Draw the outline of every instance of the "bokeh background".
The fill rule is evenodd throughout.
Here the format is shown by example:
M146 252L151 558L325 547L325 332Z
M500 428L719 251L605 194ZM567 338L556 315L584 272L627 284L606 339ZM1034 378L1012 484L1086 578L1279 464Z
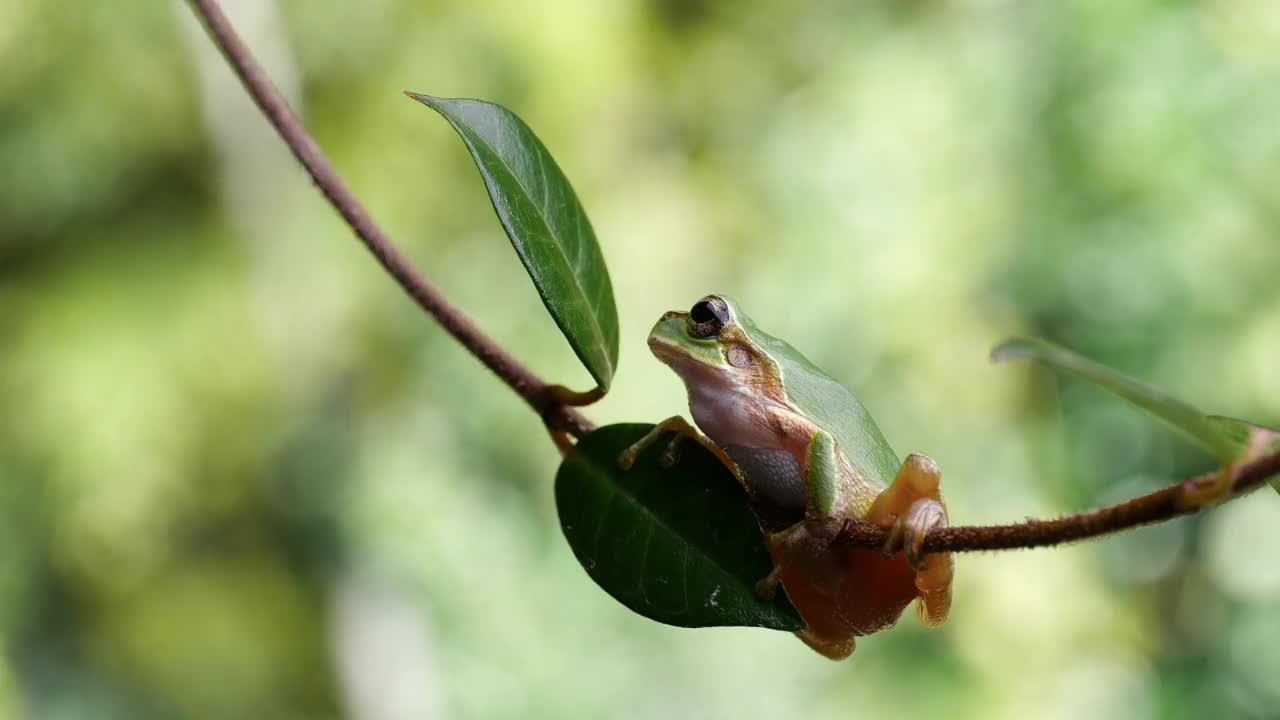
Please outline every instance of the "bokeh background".
M635 617L590 583L561 537L551 494L558 455L534 415L398 291L308 183L179 2L3 2L0 13L0 718L654 718L658 717L1261 718L1280 716L1280 497L1268 489L1198 517L1074 547L960 557L952 622L925 632L910 617L834 665L785 634L752 629L680 630ZM1209 458L1115 399L1030 366L991 367L986 351L1008 334L1041 334L1171 389L1208 410L1266 421L1280 420L1280 5L1266 0L1017 3L1010 0L785 3L762 0L506 2L235 0L227 10L373 215L426 273L496 338L548 379L589 386L512 254L464 148L442 118L399 94L403 89L500 101L524 117L552 150L590 212L613 274L625 340L614 392L588 413L596 422L653 421L685 409L679 381L647 354L643 340L654 318L714 290L737 295L761 326L787 339L860 394L900 453L924 450L940 461L953 522L986 523L1062 513L1130 496L1210 466Z

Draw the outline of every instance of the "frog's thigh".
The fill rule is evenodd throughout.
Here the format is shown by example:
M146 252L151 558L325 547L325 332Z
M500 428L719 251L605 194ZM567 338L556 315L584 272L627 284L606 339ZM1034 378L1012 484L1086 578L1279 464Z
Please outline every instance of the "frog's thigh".
M933 460L922 454L912 454L906 458L891 486L879 495L868 514L867 519L884 527L892 527L895 531L905 533L905 542L909 556L913 547L918 548L929 530L947 525L947 515L939 493L940 470ZM915 581L921 601L917 608L921 622L930 626L940 625L945 621L950 607L954 562L950 553L932 553L921 557Z
M915 501L921 498L929 498L940 502L940 470L934 461L923 454L913 453L906 458L899 470L892 484L878 496L869 513L867 519L882 525L887 525L906 515Z

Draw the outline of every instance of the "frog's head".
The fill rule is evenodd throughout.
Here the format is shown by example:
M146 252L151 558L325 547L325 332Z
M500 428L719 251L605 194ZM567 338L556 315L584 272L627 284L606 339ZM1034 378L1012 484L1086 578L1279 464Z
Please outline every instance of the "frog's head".
M688 312L669 311L655 324L648 338L648 345L657 358L674 369L691 388L695 386L762 390L774 386L778 377L777 367L759 342L764 336L731 298L721 295L709 295L696 302Z

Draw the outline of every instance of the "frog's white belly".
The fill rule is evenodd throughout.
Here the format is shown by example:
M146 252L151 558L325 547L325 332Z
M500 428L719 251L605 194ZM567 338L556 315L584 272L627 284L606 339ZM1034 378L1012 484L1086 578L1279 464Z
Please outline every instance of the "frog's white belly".
M747 394L702 386L689 388L690 411L696 423L703 433L719 446L739 445L761 449L785 449L785 438L770 424L766 399Z
M736 392L699 390L690 390L690 410L699 428L732 459L752 498L754 507L763 525L770 530L780 530L801 520L805 514L806 498L803 477L807 440L786 435L785 425L770 420L771 409L775 416L779 411L768 398Z

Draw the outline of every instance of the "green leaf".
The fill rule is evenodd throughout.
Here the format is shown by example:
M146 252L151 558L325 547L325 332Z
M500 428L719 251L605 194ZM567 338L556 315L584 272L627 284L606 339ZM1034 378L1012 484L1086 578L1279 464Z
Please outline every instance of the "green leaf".
M1016 359L1033 359L1054 368L1072 373L1103 387L1156 416L1211 452L1225 465L1237 459L1243 449L1243 444L1235 431L1223 424L1212 420L1199 410L1159 389L1143 383L1064 348L1043 340L1028 338L1015 338L1003 342L992 351L992 360L997 362Z
M1033 359L1054 368L1072 373L1101 386L1153 414L1214 454L1223 466L1236 461L1244 455L1254 433L1261 431L1280 433L1278 429L1247 421L1218 415L1209 415L1159 389L1136 380L1064 348L1043 340L1028 338L1015 338L1003 342L992 351L992 359L997 362L1015 359ZM1280 438L1271 438L1264 452L1280 452ZM1273 488L1280 493L1280 477L1269 482Z
M522 120L502 106L477 100L440 98L408 92L408 96L441 113L461 136L482 175L496 213L552 317L602 391L609 388L618 360L618 320L611 284L603 256L587 216L569 182L542 143Z
M665 438L641 454L633 467L625 472L618 467L618 455L652 429L653 425L623 424L603 427L584 437L562 463L556 477L555 493L562 529L575 555L593 580L612 596L637 613L663 623L685 627L724 626L754 626L793 631L804 628L803 622L781 590L772 601L762 601L753 593L754 584L770 572L772 563L744 491L713 455L693 441L682 444L680 461L671 469L660 469L657 458L667 444Z
M1247 446L1252 436L1260 431L1266 432L1267 443L1259 450L1263 454L1280 452L1280 428L1255 423L1225 416L1211 415L1207 419L1217 426L1243 448ZM1270 479L1270 485L1280 494L1280 477Z

